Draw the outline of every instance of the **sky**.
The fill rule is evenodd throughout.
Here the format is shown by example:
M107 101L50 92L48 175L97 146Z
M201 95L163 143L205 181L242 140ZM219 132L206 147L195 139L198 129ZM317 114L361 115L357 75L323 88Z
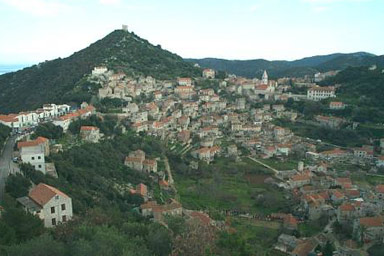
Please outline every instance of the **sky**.
M62 57L66 57L100 39L116 29L120 29L122 24L128 25L128 29L152 43L186 58L200 58L211 57L231 59L253 59L262 58L270 60L292 60L310 56L341 52L345 53L363 51L380 55L384 54L384 0L201 0L0 0L0 64L31 64Z

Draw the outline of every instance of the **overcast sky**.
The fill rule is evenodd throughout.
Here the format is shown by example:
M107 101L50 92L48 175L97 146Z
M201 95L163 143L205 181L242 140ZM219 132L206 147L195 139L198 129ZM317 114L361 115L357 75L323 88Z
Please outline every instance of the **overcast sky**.
M0 64L23 63L35 63L60 57L66 57L106 35L123 24L127 24L130 30L154 44L160 44L164 48L183 57L193 58L214 57L232 59L248 59L263 58L271 60L282 59L291 60L309 56L341 52L367 51L376 54L384 54L384 0L202 0L30 0L0 0Z

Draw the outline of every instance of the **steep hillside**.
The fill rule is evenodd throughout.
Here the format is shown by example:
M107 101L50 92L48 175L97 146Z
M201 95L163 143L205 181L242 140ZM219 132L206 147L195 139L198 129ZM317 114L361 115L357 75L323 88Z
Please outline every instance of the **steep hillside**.
M359 66L377 64L382 63L384 56L376 56L369 53L359 52L358 53L344 54L339 53L327 55L309 57L293 61L270 61L261 59L253 60L229 60L209 58L205 59L187 59L187 61L194 63L198 63L200 66L212 68L217 70L221 70L238 75L253 78L251 77L260 76L263 70L267 70L271 77L297 76L310 75L320 71L324 72L332 70L339 70L351 66Z
M340 84L341 86L339 92L343 94L352 98L361 99L365 102L365 105L369 105L384 108L384 73L382 72L382 68L378 68L375 70L369 70L368 67L350 67L339 73L334 77L328 79L323 83L330 84Z
M120 70L132 75L150 75L156 78L163 79L168 79L180 76L196 76L200 75L200 70L196 68L191 64L186 62L180 57L165 50L161 49L161 46L155 46L134 34L121 30L116 30L108 35L104 38L92 44L88 47L74 54L67 58L49 61L12 73L5 74L0 76L0 113L4 113L30 109L38 107L47 102L57 102L80 101L89 99L88 88L81 79L86 74L90 73L94 66L103 64L114 70ZM72 89L79 85L78 83L83 86L84 90L73 93Z
M337 93L339 99L351 106L352 110L349 116L355 121L361 122L384 123L384 80L383 65L375 70L370 70L368 66L362 67L350 67L337 74L337 75L322 82L325 85L334 85L338 84L339 86Z

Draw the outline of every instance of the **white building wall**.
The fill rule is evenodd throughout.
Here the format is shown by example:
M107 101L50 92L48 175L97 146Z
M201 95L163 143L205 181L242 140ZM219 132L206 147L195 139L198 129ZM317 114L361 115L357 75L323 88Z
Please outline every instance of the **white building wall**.
M21 159L23 163L29 163L34 166L36 170L43 172L45 175L46 171L45 162L44 152L40 153L31 153L27 152L29 153L21 153Z
M55 219L57 225L64 222L63 220L63 216L66 216L66 221L68 221L73 218L73 213L72 202L71 198L67 198L60 195L57 195L51 199L43 208L39 216L44 222L44 226L49 228L50 227L54 227L53 222L52 224L52 219ZM51 208L53 207L54 208L54 212L52 214ZM62 205L65 205L65 209L63 211Z

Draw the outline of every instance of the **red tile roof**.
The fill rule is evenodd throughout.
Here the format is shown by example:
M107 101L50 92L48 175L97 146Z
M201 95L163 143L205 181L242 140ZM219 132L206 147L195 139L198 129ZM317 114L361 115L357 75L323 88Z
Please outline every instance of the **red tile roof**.
M136 188L136 192L142 196L146 196L147 194L147 186L145 184L141 183L139 184L138 184Z
M69 198L66 194L55 188L46 184L42 183L38 185L29 192L29 197L34 201L41 206L43 206L51 200L54 196L59 195L66 198Z
M20 149L23 147L31 147L39 145L45 143L49 141L47 138L43 137L39 137L34 140L28 141L24 141L18 142L17 146L19 150Z
M376 188L376 192L380 193L384 193L384 185L380 184L382 185L377 185Z
M383 217L379 216L377 217L370 217L360 218L360 225L367 227L379 227L383 226Z
M81 129L79 130L84 131L88 131L99 130L99 128L94 126L81 126Z
M342 205L338 208L342 211L346 211L345 212L347 211L349 212L351 211L355 211L355 207L351 204L347 203Z

